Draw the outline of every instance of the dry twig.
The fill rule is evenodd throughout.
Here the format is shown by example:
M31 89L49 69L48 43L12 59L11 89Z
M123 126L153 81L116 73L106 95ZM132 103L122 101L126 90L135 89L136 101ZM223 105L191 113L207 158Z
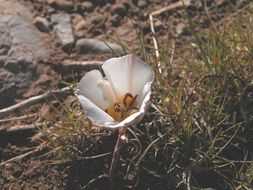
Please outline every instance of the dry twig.
M149 13L149 18L151 31L153 34L153 41L156 55L158 62L158 64L159 72L162 73L161 66L160 56L159 52L158 45L155 35L156 35L155 30L154 24L153 17L159 15L164 12L172 10L176 8L183 7L181 6L186 6L190 5L190 0L181 0L181 1L174 3L168 6L155 11L150 14Z
M62 62L57 62L59 63L51 62L47 62L46 64L53 68L55 70L60 73L65 73L65 72L69 73L72 70L76 70L74 69L81 70L85 70L96 69L100 67L103 63L103 61L96 61L98 60L90 61L83 61L69 60L65 60Z
M43 144L42 144L36 147L35 149L30 151L18 156L12 158L8 160L4 161L0 163L0 167L5 165L7 163L17 160L19 160L34 153L36 153L42 150L46 147L47 147L47 144L45 143Z
M68 69L85 69L96 68L100 67L103 63L103 61L73 61L67 60L63 62L62 66L66 67Z
M69 87L66 87L59 90L56 90L48 92L44 94L36 96L29 98L28 99L14 105L0 110L0 118L11 114L17 110L23 109L24 108L41 102L45 100L49 100L54 97L64 97L69 95L73 93Z
M9 118L5 119L1 119L0 122L0 123L11 122L16 121L23 120L34 117L38 115L38 113L32 113L34 114L29 114L17 117Z
M0 128L0 135L2 134L14 132L17 132L29 130L33 130L44 125L43 121L42 123L33 124L21 125L17 125L9 127L6 127Z

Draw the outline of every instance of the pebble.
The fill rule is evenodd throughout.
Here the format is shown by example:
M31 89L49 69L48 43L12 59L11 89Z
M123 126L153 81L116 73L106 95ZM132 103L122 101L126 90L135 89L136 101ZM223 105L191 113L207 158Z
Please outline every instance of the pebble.
M95 7L93 3L92 2L84 1L86 2L82 2L80 5L81 10L84 11L90 12L93 11L94 7Z
M88 27L87 30L90 33L94 34L94 35L98 33L102 33L101 29L105 28L105 22L106 24L105 20L107 18L102 15L96 15L92 17L90 21L92 23L88 25L90 26L86 26ZM96 25L96 27L93 26Z
M42 32L49 32L50 28L50 24L49 24L48 20L42 17L37 17L33 20L35 21L33 22L36 27Z
M50 0L49 4L53 6L53 5L57 7L55 8L66 10L64 11L69 11L74 9L75 6L74 5L73 1L63 0Z
M114 15L115 13L121 15L122 16L126 14L127 10L126 6L123 4L116 4L112 6L111 10Z
M114 53L112 52L124 53L124 52L123 48L119 45L115 43L100 41L101 40L91 39L83 38L76 41L76 47L78 51L78 53L82 54L89 53Z
M72 17L72 21L73 27L75 31L79 31L85 29L86 25L86 23L83 17L81 16L83 15L77 14L73 14Z
M110 22L112 23L112 27L113 25L114 27L119 25L121 20L120 16L117 14L112 15L110 18Z
M154 23L154 25L157 29L158 28L162 27L163 24L162 23L160 20L156 20Z
M179 23L176 27L176 33L180 35L181 34L182 34L185 28L185 24L181 23Z
M72 23L74 31L75 36L76 38L80 38L84 36L85 34L85 30L87 26L87 24L82 16L83 15L77 14L73 14L72 17Z
M139 0L137 4L137 5L139 8L143 8L147 6L147 2L144 0Z
M91 18L91 22L94 24L98 24L102 22L103 22L105 17L101 15L96 15Z
M64 51L69 52L72 48L74 44L74 37L71 23L71 19L69 15L70 14L59 13L57 14L55 14L51 15L51 20L53 24L60 42Z

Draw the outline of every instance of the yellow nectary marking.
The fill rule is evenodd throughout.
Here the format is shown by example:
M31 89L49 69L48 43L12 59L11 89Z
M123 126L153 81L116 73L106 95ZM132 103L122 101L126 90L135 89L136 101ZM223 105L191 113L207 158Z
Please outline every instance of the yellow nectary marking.
M138 95L134 96L130 93L126 93L123 97L119 97L118 100L118 102L113 102L115 103L105 110L105 111L117 121L121 121L125 119L127 117L131 115L137 111L138 110L137 106L137 102L136 100Z

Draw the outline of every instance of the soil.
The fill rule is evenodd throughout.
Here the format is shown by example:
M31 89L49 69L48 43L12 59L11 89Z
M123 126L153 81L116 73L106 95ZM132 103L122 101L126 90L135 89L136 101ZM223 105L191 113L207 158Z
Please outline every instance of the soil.
M70 0L9 0L11 6L17 9L17 3L23 6L30 12L32 19L28 21L38 37L35 41L43 44L28 51L34 51L39 48L39 58L33 54L24 61L19 59L19 54L12 57L12 61L1 58L0 63L0 95L0 109L7 107L33 96L47 92L53 89L62 88L67 83L77 82L88 69L64 69L64 62L87 61L102 61L113 56L113 52L97 50L91 52L88 48L81 52L77 44L78 40L85 38L100 40L110 42L121 45L125 51L140 54L138 43L141 35L148 47L153 48L152 34L149 23L149 14L170 5L176 4L178 0L130 0ZM78 163L70 165L62 165L54 164L53 161L56 155L52 154L47 154L50 150L45 147L26 156L0 165L0 189L5 190L33 189L50 190L71 189L75 190L84 189L110 189L108 182L103 176L99 179L99 186L87 185L90 180L87 173L78 170ZM228 14L227 10L234 6L243 7L249 1L207 0L206 5L210 14L206 16L204 1L191 1L190 6L174 8L155 17L154 22L156 33L159 41L169 43L174 39L177 52L185 51L184 43L191 40L192 37L188 25L187 13L200 27L195 30L203 31L211 26L210 16L215 24L223 24ZM36 130L27 130L19 132L0 133L0 162L23 155L37 147L39 143L31 142L31 137L36 134ZM18 111L8 117L0 118L0 129L8 127L42 122L45 116L49 112L48 103L32 106L24 110ZM73 32L73 41L70 37L67 42L63 42L57 33L57 26L53 23L52 15L59 14L68 14ZM88 165L94 165L94 170L84 170L96 175L107 171L94 171L111 158L104 160L82 163ZM147 182L137 189L167 189L161 185L144 178ZM36 17L44 18L49 24L48 28L44 24L45 30L35 26L34 21ZM31 114L35 114L25 119L16 119L9 121L2 120ZM71 96L64 101L66 103L75 101L75 97ZM180 60L174 60L175 64L180 64ZM22 48L14 51L22 52ZM12 89L14 82L16 89ZM13 43L9 47L14 48ZM2 54L2 44L0 48ZM166 45L170 47L171 43Z

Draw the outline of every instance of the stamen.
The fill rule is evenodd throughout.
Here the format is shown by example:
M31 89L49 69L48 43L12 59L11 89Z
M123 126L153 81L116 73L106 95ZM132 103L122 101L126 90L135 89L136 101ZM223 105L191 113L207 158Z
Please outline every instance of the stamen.
M125 94L123 101L124 106L127 107L127 99L128 97L132 99L134 98L132 94L130 93L126 93L128 94Z
M127 111L128 111L133 108L133 106L136 101L138 95L136 95L136 97L135 95L127 108L126 112ZM136 107L136 106L135 105L135 107Z
M115 103L114 104L114 111L117 112L121 112L121 108L119 103L117 102Z
M134 113L138 110L137 102L136 100L138 96L139 95L134 96L130 93L127 93L123 96L118 98L118 100L113 103L109 108L105 109L105 112L112 116L115 120L120 121L124 120L127 117Z

